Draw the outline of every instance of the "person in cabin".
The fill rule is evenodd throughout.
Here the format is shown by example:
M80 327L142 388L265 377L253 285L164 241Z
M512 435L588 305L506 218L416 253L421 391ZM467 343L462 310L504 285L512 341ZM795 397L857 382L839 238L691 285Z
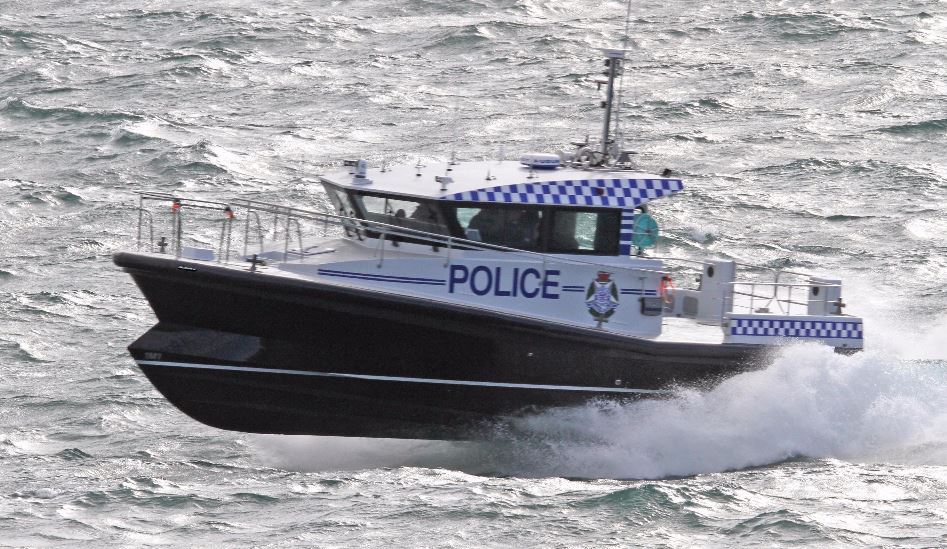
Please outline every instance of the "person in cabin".
M483 208L472 217L467 229L469 235L475 231L479 241L486 243L498 244L502 233L502 223L500 219L500 212L494 208Z
M539 212L524 208L486 207L480 210L471 220L468 226L468 230L475 230L479 234L481 242L513 248L534 248L537 242L539 230Z
M440 220L437 210L429 204L421 202L410 215L411 225L413 228L439 234L446 234L446 228Z
M516 209L507 210L507 217L504 227L504 239L507 246L517 248L531 248L535 247L537 241L539 225L539 216L538 211L518 208Z

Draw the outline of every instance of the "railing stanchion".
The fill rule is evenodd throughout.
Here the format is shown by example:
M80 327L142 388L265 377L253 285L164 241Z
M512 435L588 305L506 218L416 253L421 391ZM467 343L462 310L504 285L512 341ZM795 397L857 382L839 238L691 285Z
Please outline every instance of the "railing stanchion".
M179 259L182 255L183 225L181 209L179 208L174 211L174 223L176 228L174 241L175 249L175 257Z
M283 259L284 262L288 262L288 254L291 237L290 227L290 223L291 219L287 211L286 219L285 236Z
M387 229L383 229L380 233L380 241L379 245L380 251L380 258L377 267L380 268L382 267L384 259L385 245L387 238Z
M246 214L245 230L243 252L243 256L245 259L248 254L249 239L250 219L251 213L255 214L249 202L246 202L247 211Z
M140 251L141 249L141 235L142 231L143 211L143 198L140 194L139 198L138 219L137 242L137 250Z
M226 253L224 261L229 262L230 252L231 251L233 218L229 218L226 220L227 226Z
M305 257L305 251L303 248L302 230L300 221L297 219L295 220L296 224L299 248L300 258L300 262L303 262Z
M226 233L227 225L227 220L226 218L222 220L221 229L217 252L216 254L217 258L217 262L220 263L223 261L224 247L224 242Z

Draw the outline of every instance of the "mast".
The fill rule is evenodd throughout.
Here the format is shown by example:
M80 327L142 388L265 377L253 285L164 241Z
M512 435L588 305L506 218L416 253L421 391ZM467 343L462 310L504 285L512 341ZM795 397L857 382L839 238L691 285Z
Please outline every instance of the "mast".
M603 51L606 55L605 65L609 68L603 73L608 77L605 101L602 106L605 108L605 114L601 145L601 153L604 160L609 156L609 143L616 76L621 75L621 67L624 56L624 50L607 49Z

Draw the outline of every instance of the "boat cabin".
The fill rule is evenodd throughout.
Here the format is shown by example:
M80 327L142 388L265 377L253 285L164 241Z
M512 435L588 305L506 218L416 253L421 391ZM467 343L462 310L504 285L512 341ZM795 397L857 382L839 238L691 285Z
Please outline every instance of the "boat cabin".
M321 178L329 198L340 215L422 232L459 238L504 248L556 254L607 256L629 256L641 241L635 239L634 221L647 202L683 190L683 181L649 174L620 171L591 171L556 166L539 169L513 161L449 163L368 170L363 161L351 162L348 171L328 175ZM368 233L370 239L379 235ZM411 237L398 236L403 241Z

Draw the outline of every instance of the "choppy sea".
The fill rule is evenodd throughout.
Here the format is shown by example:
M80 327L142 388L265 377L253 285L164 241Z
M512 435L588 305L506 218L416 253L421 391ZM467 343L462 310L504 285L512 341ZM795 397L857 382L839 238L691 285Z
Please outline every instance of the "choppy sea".
M191 421L165 401L134 366L124 348L155 321L132 281L111 264L111 254L135 243L135 190L250 196L304 205L322 198L313 175L348 156L395 162L442 158L476 159L561 148L598 130L600 113L592 81L602 69L598 48L622 44L627 5L599 0L344 1L0 0L0 546L491 547L947 546L947 4L942 0L633 2L620 126L642 169L672 168L686 180L687 191L652 210L665 229L663 253L699 254L841 276L849 312L865 316L868 350L848 357L806 344L787 347L762 370L737 376L710 391L683 391L670 400L565 411L534 418L524 440L471 443L265 436L219 431Z

